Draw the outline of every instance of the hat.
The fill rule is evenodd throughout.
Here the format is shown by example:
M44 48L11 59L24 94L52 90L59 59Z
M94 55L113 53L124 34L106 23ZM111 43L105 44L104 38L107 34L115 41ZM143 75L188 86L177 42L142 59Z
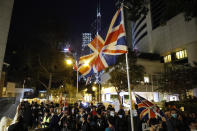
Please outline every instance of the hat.
M49 109L45 109L44 111L45 113L49 113L50 112Z
M118 111L118 115L125 115L125 111L122 109L121 109Z

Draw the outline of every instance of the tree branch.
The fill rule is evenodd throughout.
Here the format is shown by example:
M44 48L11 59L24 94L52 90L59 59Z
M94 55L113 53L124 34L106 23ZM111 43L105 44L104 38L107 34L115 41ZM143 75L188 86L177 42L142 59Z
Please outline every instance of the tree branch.
M40 65L43 69L44 70L48 73L50 72L42 65L40 59L40 55L38 58L38 61Z
M47 89L48 89L47 85L42 82L39 80L38 81Z

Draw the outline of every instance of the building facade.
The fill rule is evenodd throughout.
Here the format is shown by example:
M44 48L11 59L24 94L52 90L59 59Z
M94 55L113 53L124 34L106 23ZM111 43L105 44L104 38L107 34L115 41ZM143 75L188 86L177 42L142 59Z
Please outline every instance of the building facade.
M149 6L149 11L147 15L139 19L139 20L132 24L132 35L133 33L132 39L133 47L139 51L140 52L153 53L160 54L163 58L164 63L167 63L173 61L181 61L184 63L188 63L193 64L194 61L197 61L197 56L196 58L197 52L196 53L197 47L197 19L193 18L190 22L185 21L184 14L180 13L168 20L165 24L161 25L161 16L164 9L164 3L160 1L162 0L154 1L156 0L151 0Z
M1 0L0 3L0 74L1 74L3 63L4 57L7 41L8 34L9 30L10 23L12 11L14 0Z
M162 65L167 65L173 62L174 63L183 64L188 63L192 65L193 65L194 62L197 62L197 19L195 18L194 18L190 21L185 21L185 18L183 13L178 13L178 14L174 16L169 18L165 23L162 23L162 15L165 9L165 5L164 1L160 0L150 0L150 2L148 5L149 11L147 15L142 17L134 23L132 23L132 44L135 50L140 51L138 52L149 53L158 54L162 57L160 63L164 64ZM192 94L197 97L197 90L195 89L194 89Z
M2 94L3 90L5 74L3 73L2 72L3 65L4 61L4 57L7 41L8 34L9 30L11 17L12 13L13 3L14 5L14 0L1 0L0 3L0 79L1 81L0 86L0 94Z

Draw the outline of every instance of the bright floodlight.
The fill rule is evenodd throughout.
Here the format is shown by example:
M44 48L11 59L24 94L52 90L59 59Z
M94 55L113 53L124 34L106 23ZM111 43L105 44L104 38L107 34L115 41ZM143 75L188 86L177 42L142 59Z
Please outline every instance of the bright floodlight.
M67 58L66 62L69 66L70 65L72 64L72 60L68 59Z

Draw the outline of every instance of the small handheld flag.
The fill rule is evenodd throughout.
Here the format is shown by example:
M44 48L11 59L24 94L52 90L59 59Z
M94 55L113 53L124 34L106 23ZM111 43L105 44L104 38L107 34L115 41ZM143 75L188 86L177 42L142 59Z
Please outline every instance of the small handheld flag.
M158 107L149 101L142 97L136 94L135 93L136 100L137 106L138 104L138 109L140 117L140 119L144 119L147 120L151 118L157 118L158 116L161 117L160 112L160 111L159 107Z

